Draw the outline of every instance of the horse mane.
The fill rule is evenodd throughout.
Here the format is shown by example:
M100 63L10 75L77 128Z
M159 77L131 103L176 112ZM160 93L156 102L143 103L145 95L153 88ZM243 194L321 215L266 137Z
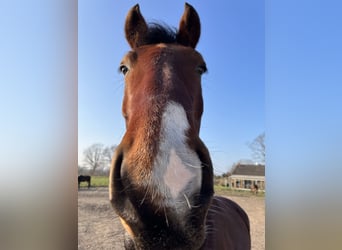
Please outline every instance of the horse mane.
M166 43L168 44L177 42L176 35L177 37L177 32L176 28L172 27L169 26L165 24L155 23L149 23L148 27L148 31L144 40L142 44L140 45L149 45L161 43Z

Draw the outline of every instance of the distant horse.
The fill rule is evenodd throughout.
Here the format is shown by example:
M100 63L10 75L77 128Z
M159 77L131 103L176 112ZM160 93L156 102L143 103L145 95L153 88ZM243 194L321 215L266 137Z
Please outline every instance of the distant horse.
M251 192L256 195L257 194L259 189L258 185L254 183L251 188Z
M126 124L126 131L114 155L110 175L109 193L111 203L127 232L126 249L239 249L243 250L251 248L249 220L247 214L234 202L225 198L213 196L213 168L209 153L199 136L203 104L201 85L201 75L207 71L206 64L200 53L195 50L200 34L200 22L198 14L191 5L187 4L177 32L170 28L157 24L146 24L137 4L127 14L125 25L125 36L132 50L126 54L121 63L120 70L125 78L125 86L122 111ZM219 49L224 49L223 44Z
M87 182L88 184L88 188L90 188L91 184L91 176L85 175L79 175L78 178L78 188L80 188L80 183L83 182Z

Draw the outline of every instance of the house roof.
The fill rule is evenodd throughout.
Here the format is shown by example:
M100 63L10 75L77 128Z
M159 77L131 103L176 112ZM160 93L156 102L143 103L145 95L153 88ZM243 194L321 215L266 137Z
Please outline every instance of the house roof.
M261 164L239 164L237 165L236 165L232 172L232 175L238 175L255 176L265 176L265 165Z

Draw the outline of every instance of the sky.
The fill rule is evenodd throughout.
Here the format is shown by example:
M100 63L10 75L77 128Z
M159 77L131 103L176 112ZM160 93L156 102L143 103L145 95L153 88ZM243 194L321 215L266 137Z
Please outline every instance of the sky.
M200 136L209 149L216 174L222 174L228 171L233 164L241 160L251 159L252 153L248 145L256 137L265 131L265 92L264 88L265 80L265 47L264 1L216 1L214 5L209 1L189 1L195 8L199 14L202 27L200 40L196 49L204 56L209 72L203 76L202 83L204 102L204 108ZM124 83L122 75L118 73L118 67L122 58L130 49L125 39L123 30L125 18L129 9L139 2L141 11L147 21L160 21L178 29L179 20L184 10L184 1L94 1L86 0L78 2L78 141L79 161L82 166L83 150L94 143L101 143L106 146L119 144L125 130L124 121L121 115L121 106L123 95Z

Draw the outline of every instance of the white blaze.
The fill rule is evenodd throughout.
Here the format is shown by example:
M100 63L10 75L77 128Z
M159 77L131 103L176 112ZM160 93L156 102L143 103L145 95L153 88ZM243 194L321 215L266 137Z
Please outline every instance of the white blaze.
M179 157L175 151L176 150L172 148L169 157L169 163L166 169L166 174L165 172L164 179L165 183L169 188L173 199L176 199L180 193L186 186L195 176L195 174L190 171L183 163L181 158Z
M154 163L154 173L156 184L161 193L163 194L169 206L181 209L189 206L187 198L200 188L201 182L201 163L196 153L187 146L186 139L186 133L189 128L189 125L185 111L181 105L174 102L167 103L167 105L163 114L161 126L161 140L158 154Z

